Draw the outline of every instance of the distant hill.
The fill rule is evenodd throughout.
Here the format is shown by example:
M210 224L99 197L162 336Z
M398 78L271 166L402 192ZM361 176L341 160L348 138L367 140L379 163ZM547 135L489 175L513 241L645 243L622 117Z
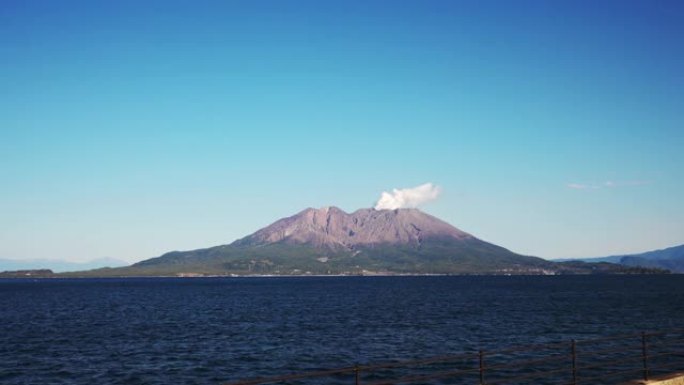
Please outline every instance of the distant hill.
M678 246L636 254L624 255L619 255L604 257L576 259L586 262L606 262L615 263L627 266L634 266L666 269L678 273L684 273L684 244Z
M636 266L660 268L667 269L679 273L684 273L684 245L683 245L637 254L621 256L619 262L621 264L628 266Z
M24 260L4 259L0 259L0 272L5 271L32 270L48 269L54 272L60 272L79 271L95 269L106 267L119 267L128 265L127 262L111 258L102 258L84 262L72 262L60 260L40 259Z
M36 269L34 270L27 270L5 271L0 271L0 278L50 278L55 276L53 271L48 269Z
M289 217L281 219L254 233L230 244L189 251L175 251L122 268L97 270L87 273L91 275L149 276L170 275L194 276L199 275L257 275L402 274L554 274L643 272L643 269L631 269L609 264L597 265L578 263L559 264L535 257L519 255L504 248L481 240L441 220L416 209L379 210L362 209L349 214L336 207L317 209L309 208Z

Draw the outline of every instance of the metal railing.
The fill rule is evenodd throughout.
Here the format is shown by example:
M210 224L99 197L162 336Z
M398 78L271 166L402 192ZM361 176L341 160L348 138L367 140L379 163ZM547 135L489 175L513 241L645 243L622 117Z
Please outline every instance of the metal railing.
M604 338L577 340L513 347L499 350L468 352L452 355L371 365L359 365L320 371L313 371L273 377L258 378L229 383L226 385L305 384L375 385L404 384L471 384L488 385L521 384L577 385L584 384L611 384L640 379L647 381L653 377L684 370L684 328L654 332L643 332L636 334L616 335Z

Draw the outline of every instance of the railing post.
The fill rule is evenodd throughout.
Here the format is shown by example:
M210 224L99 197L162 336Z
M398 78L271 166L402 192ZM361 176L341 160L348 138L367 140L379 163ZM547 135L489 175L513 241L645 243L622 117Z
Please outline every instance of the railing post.
M355 375L355 385L359 385L360 383L360 369L358 365L356 365L354 369Z
M480 385L484 385L485 384L484 377L484 368L485 370L484 363L484 353L481 349L478 354L479 360L479 375Z
M571 343L571 349L572 371L572 385L577 385L577 361L576 344L576 340L572 338Z
M644 381L648 382L649 380L648 354L647 340L647 336L646 332L642 332L641 335L642 348L643 370L643 375Z

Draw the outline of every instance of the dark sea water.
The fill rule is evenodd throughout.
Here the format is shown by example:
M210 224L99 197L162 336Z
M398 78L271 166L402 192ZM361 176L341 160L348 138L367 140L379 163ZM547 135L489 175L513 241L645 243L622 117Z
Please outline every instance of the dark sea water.
M485 349L499 349L514 345L549 342L684 327L684 275L665 276L361 277L125 279L37 280L0 280L0 384L215 384L258 376L268 376L300 371L424 357Z

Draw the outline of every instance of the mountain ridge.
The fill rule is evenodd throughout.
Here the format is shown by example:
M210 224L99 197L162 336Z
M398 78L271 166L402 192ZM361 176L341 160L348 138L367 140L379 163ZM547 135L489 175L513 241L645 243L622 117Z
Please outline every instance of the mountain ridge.
M174 251L121 268L97 270L81 273L82 276L142 276L313 275L482 274L510 275L515 274L567 274L634 273L649 272L649 269L633 269L611 264L591 264L580 262L556 263L536 257L520 255L500 246L482 240L418 209L396 209L392 210L360 209L348 214L334 205L318 209L307 208L291 216L279 219L269 225L231 243L207 248L185 251Z
M660 268L670 270L679 273L684 273L684 244L675 246L638 253L633 254L615 255L604 257L598 257L575 259L572 261L597 262L607 262L619 264L627 266L653 268Z
M127 262L113 258L104 257L82 262L73 262L64 260L52 259L27 259L27 260L4 258L0 260L0 272L5 271L29 270L38 269L49 269L55 272L64 272L94 269L108 267L119 267L128 266Z
M398 209L392 210L360 209L349 214L333 205L318 209L308 208L292 216L281 219L231 244L237 246L251 245L252 246L279 242L312 244L318 247L341 248L351 248L355 246L388 243L413 244L419 245L425 237L452 237L458 239L474 238L473 236L460 230L437 218L416 209Z
M531 264L536 269L541 269L547 262L539 258L520 256L504 248L481 240L435 217L416 209L398 209L390 210L360 209L348 214L334 205L318 209L307 208L294 215L280 219L265 227L230 244L183 252L172 252L132 265L140 267L148 267L161 264L192 266L201 263L219 264L231 271L247 270L252 273L256 264L260 272L282 274L306 272L345 274L366 271L393 273L460 273L492 270L478 262L477 256L505 265L512 272ZM302 265L303 269L290 264L291 260L297 260L300 264L304 262L302 256L308 256L309 262ZM452 261L457 253L461 262ZM311 264L311 258L319 263ZM249 263L244 262L246 258L251 258ZM283 269L272 266L283 266Z

